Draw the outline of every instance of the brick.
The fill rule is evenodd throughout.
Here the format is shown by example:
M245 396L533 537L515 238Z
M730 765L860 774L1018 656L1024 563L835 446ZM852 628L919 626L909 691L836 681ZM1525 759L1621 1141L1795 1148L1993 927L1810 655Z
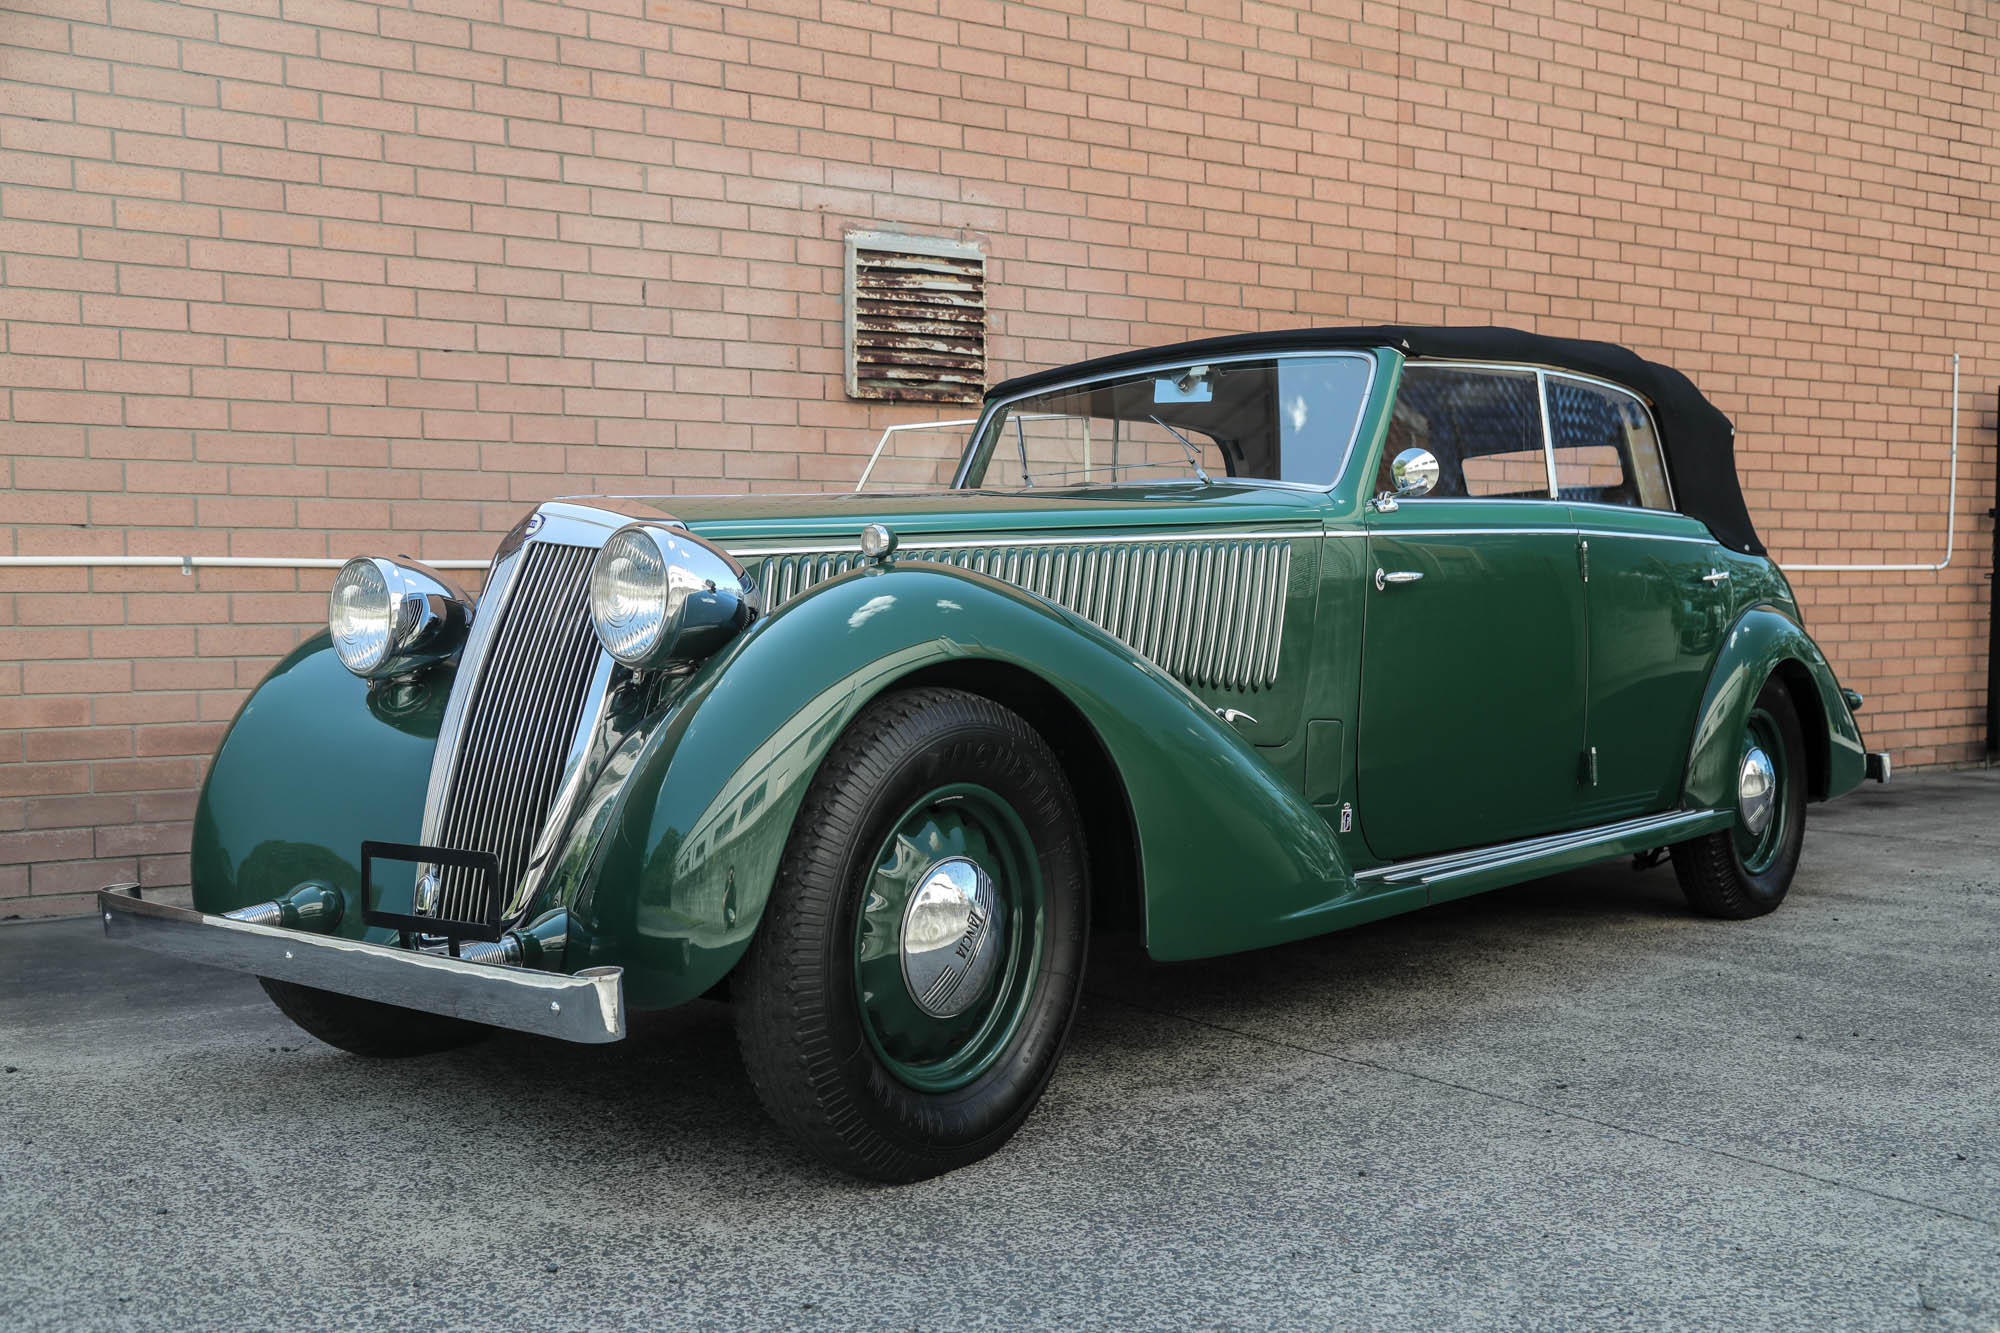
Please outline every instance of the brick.
M839 392L840 234L856 224L984 237L990 246L991 376L1138 344L1241 328L1372 321L1500 321L1625 342L1687 370L1736 418L1750 503L1784 559L1930 558L1942 537L1945 380L1925 331L1990 365L1997 145L1976 133L1991 35L1892 4L1862 24L1783 3L1774 11L1571 9L1412 14L1398 27L1316 8L1194 0L1186 6L681 6L663 23L623 0L575 6L452 0L405 9L339 0L229 0L218 6L34 0L0 57L0 551L324 552L395 544L483 554L529 499L574 490L840 487L885 422L923 413L847 401ZM184 884L193 784L216 729L316 613L326 578L284 571L0 571L0 702L0 779L41 788L0 793L0 830L86 829L95 841L78 854ZM1793 582L1836 668L1871 695L1866 734L1905 764L1975 759L1981 732L1986 568L1975 540L1944 575L1801 575ZM88 906L86 895L0 859L0 902ZM1994 481L1976 446L1961 461L1961 522L1975 534Z

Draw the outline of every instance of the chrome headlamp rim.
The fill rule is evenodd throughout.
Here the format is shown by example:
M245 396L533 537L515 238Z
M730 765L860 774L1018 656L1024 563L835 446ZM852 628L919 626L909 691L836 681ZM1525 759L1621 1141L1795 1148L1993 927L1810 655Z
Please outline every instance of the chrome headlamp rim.
M464 645L474 612L470 598L436 571L407 557L359 556L340 567L329 593L328 624L336 654L349 672L368 680L384 680L408 675L452 656ZM350 637L344 639L341 631L342 591L365 580L364 566L383 587L385 603L381 617L380 645L365 651Z
M682 528L644 521L625 524L608 537L593 560L588 582L591 620L601 646L619 663L634 670L694 665L710 656L754 620L760 608L755 585L743 567L729 552Z

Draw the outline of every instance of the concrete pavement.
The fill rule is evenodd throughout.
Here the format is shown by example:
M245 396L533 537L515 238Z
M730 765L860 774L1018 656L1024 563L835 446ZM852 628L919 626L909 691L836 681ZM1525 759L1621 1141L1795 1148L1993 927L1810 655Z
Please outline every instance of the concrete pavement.
M589 1049L510 1035L432 1061L372 1064L323 1047L285 1022L251 980L105 945L91 920L0 926L0 1143L0 1329L838 1327L843 1328L2000 1329L2000 771L1904 778L1810 812L1804 868L1786 906L1756 923L1715 923L1687 915L1670 872L1612 863L1284 949L1193 964L1157 966L1116 943L1099 947L1071 1050L1042 1107L1011 1146L979 1166L910 1188L871 1188L829 1173L792 1149L763 1118L738 1067L726 1012L711 1003L642 1021L625 1044Z

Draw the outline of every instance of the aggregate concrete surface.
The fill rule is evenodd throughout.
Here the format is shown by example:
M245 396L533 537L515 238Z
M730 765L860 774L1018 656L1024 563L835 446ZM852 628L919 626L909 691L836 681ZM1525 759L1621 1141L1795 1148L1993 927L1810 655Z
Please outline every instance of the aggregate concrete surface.
M710 1002L641 1021L627 1043L590 1049L512 1035L426 1062L368 1063L293 1030L251 980L105 944L94 920L0 926L0 1206L0 1329L771 1328L2000 1329L2000 770L1902 779L1811 810L1804 863L1788 903L1759 922L1713 923L1687 914L1670 871L1610 863L1279 950L1169 967L1111 940L1099 946L1071 1048L1042 1106L1008 1148L973 1168L904 1189L866 1186L828 1172L787 1144L763 1117L738 1066L726 1010Z

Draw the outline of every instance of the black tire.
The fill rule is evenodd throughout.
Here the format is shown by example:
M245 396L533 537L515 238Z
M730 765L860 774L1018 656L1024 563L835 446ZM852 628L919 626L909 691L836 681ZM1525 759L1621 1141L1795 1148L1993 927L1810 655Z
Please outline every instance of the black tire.
M466 1045L490 1035L492 1028L478 1024L260 976L258 980L279 1010L307 1033L329 1045L357 1055L380 1058L397 1058L434 1054Z
M1805 825L1807 772L1801 724L1787 689L1775 678L1767 681L1752 707L1752 728L1741 743L1746 748L1761 727L1763 743L1775 741L1783 756L1775 755L1779 777L1775 811L1776 824L1767 847L1746 852L1747 832L1737 827L1677 843L1671 850L1676 876L1691 907L1702 915L1741 921L1775 911L1787 894L1800 859Z
M796 819L757 937L732 979L735 1022L746 1068L761 1103L785 1130L827 1162L866 1179L906 1183L978 1161L1005 1143L1035 1107L1058 1063L1080 996L1088 932L1089 897L1083 830L1065 773L1047 743L1018 715L986 698L953 689L919 688L886 695L865 709L827 756ZM900 1074L873 1022L878 994L861 986L863 913L881 913L881 897L866 898L890 864L882 856L920 810L932 794L970 785L1006 803L1033 848L1016 856L1024 883L1037 875L1033 909L1018 908L1028 889L995 887L1015 895L1019 927L996 926L998 957L990 984L1010 1020L985 1019L991 1051L983 1065L969 1065L964 1084L935 1089L912 1085L910 1070ZM894 1002L920 1005L913 983Z

